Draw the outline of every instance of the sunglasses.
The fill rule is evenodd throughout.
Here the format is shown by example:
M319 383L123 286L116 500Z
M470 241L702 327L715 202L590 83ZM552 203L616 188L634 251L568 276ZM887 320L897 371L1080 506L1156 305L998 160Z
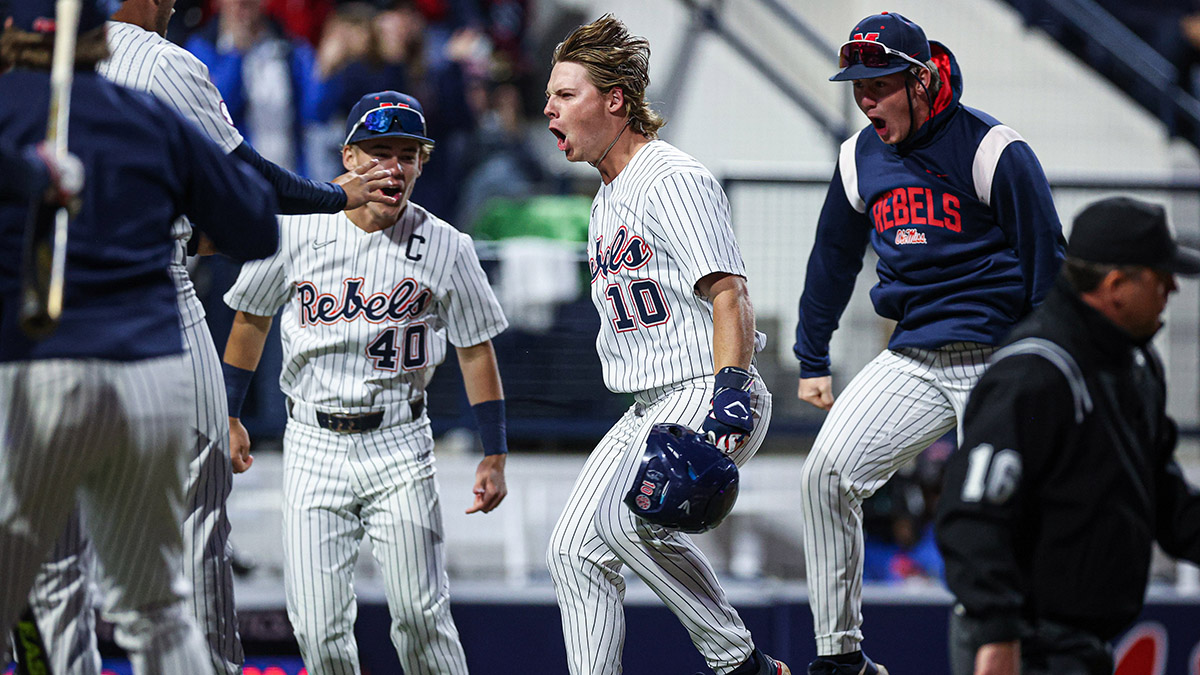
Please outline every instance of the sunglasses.
M850 40L842 45L839 52L839 68L845 68L856 63L860 63L869 68L883 68L892 65L891 57L897 57L923 69L927 68L924 64L904 53L890 48L880 42L865 40Z
M398 127L399 131L426 137L425 120L422 114L413 108L400 106L388 106L370 110L359 119L351 129L343 145L348 145L359 127L363 127L374 133L387 133ZM415 115L420 123L419 129L405 129L405 120L412 122L411 115Z

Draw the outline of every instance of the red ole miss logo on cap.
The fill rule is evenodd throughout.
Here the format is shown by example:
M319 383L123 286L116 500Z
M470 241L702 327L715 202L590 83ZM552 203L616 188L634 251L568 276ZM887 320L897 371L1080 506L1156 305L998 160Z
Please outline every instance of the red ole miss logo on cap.
M879 33L875 32L870 33L855 33L852 39L855 40L878 41Z

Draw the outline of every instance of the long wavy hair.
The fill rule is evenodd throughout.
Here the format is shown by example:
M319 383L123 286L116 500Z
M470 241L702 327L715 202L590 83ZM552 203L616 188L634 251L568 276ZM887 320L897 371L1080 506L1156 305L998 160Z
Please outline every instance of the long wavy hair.
M625 25L611 14L607 14L593 22L578 27L555 48L552 59L552 65L562 62L578 63L585 68L589 81L604 94L618 87L623 90L626 116L630 118L633 131L652 139L657 137L657 132L667 122L660 114L651 109L645 98L649 83L649 42L643 37L631 35Z

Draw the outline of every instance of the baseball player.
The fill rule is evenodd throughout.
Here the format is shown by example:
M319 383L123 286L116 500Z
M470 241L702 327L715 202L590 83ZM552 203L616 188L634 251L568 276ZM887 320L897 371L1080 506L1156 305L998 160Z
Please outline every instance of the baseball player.
M550 539L548 562L562 616L570 673L621 673L624 580L619 571L627 565L658 594L688 630L695 646L716 673L790 673L786 666L761 653L718 583L710 564L685 533L649 525L621 503L638 470L651 428L658 423L675 423L702 430L740 466L755 453L767 432L772 398L753 368L752 356L766 341L756 330L740 252L731 227L729 204L717 180L699 162L656 137L665 120L647 106L649 43L629 33L622 22L608 15L576 29L555 49L544 114L568 161L586 161L598 169L603 182L593 202L589 227L589 259L592 299L602 319L596 344L609 390L634 394L635 403L601 440L584 466Z
M228 448L228 421L220 364L202 308L185 266L187 245L197 245L199 237L190 242L192 227L185 218L176 223L176 249L170 270L176 284L187 355L198 403L189 428L194 448L187 485L188 510L184 522L184 575L192 584L191 608L206 637L216 673L239 673L244 659L235 612L226 502L233 483ZM125 0L107 24L109 58L100 63L99 72L113 82L154 95L192 123L226 152L247 163L271 182L283 213L336 212L374 200L393 204L395 199L377 190L392 183L390 172L367 162L338 178L335 184L315 182L286 171L258 155L226 117L220 93L209 80L207 68L197 58L164 38L174 3L151 0ZM75 541L81 530L69 529L39 576L30 600L57 672L98 672L99 665L88 591L86 542Z
M400 186L385 190L397 204L374 203L339 214L281 218L281 251L269 260L245 265L224 300L237 312L224 357L234 461L248 461L249 441L239 419L240 406L276 310L287 305L282 317L283 369L280 383L290 412L284 438L284 537L285 583L289 616L309 674L359 673L358 649L352 633L356 611L352 572L363 535L370 537L386 581L385 590L393 621L391 636L406 674L466 674L465 656L450 612L439 496L434 477L433 440L424 404L424 387L453 344L486 453L477 470L472 512L490 512L506 497L503 393L491 340L507 326L468 237L408 199L433 147L418 100L395 91L365 95L351 110L343 152L343 165L353 167L372 157L396 173Z
M855 101L871 123L843 144L820 218L800 303L794 351L800 362L799 399L830 411L802 470L805 558L818 657L809 667L810 674L869 674L883 671L861 653L861 606L863 558L862 503L905 464L960 421L967 395L997 343L1014 323L1047 295L1064 254L1061 229L1046 178L1032 150L1017 133L985 113L960 104L962 77L952 53L938 42L928 42L922 29L899 14L884 13L861 20L840 50L840 70L831 80L852 81ZM879 256L877 284L870 293L878 314L898 322L887 349L865 367L834 402L828 344L851 294L868 241Z
M111 84L93 71L105 53L104 14L87 2L80 23L69 142L91 180L80 196L81 208L69 227L63 314L55 332L40 341L31 340L18 329L20 254L27 207L0 204L0 451L0 626L10 626L25 603L37 570L68 523L77 496L102 569L103 607L137 673L211 673L199 630L185 607L179 570L184 479L188 457L185 429L195 399L184 375L185 355L174 288L168 269L173 243L171 220L186 213L231 255L241 258L269 256L277 247L276 204L266 182L234 161L170 109L148 96ZM23 147L45 134L49 89L46 72L55 24L51 0L33 0L14 5L12 23L0 40L0 52L17 67L0 79L0 135L8 145Z

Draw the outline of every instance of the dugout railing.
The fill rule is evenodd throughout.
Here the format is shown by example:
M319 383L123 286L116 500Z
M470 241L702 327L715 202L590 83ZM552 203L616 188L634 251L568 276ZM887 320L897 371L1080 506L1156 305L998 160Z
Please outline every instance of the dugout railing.
M741 171L724 173L723 184L731 202L734 226L747 264L751 292L760 329L768 332L768 353L760 356L760 367L776 395L774 428L801 434L820 421L794 398L796 363L791 353L798 301L819 215L829 183L829 175L812 173L783 176ZM1138 176L1080 177L1050 175L1051 185L1065 234L1073 218L1087 203L1112 194L1127 194L1164 204L1176 233L1182 241L1200 249L1200 176ZM1169 301L1165 327L1155 341L1168 366L1169 410L1187 436L1200 437L1200 286L1195 280L1181 279L1178 294ZM869 250L853 297L831 345L835 382L843 384L885 345L892 326L875 315L866 292L875 281L873 254Z

